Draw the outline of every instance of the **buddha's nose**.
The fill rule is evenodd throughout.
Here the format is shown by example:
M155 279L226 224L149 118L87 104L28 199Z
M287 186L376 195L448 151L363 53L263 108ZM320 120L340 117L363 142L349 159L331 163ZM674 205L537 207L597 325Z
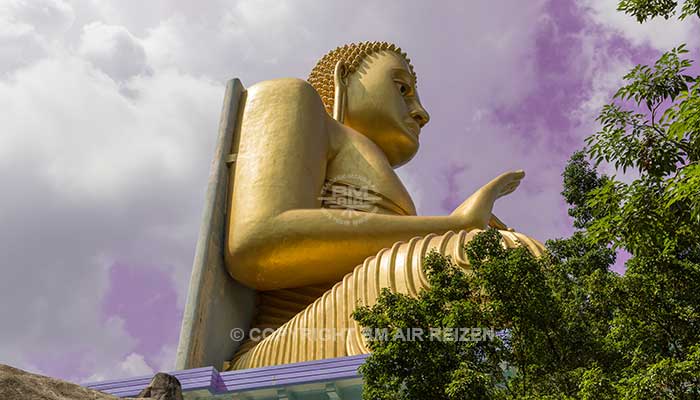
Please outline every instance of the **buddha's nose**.
M430 117L426 110L418 102L413 108L410 113L410 115L419 125L421 127L425 126L429 121Z

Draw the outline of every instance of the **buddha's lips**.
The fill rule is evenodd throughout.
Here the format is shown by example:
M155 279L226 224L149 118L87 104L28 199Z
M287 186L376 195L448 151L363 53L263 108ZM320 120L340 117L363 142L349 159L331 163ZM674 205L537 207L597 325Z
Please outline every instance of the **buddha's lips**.
M418 123L414 120L412 118L410 119L405 120L405 123L409 131L417 138L418 138L420 131L420 127Z

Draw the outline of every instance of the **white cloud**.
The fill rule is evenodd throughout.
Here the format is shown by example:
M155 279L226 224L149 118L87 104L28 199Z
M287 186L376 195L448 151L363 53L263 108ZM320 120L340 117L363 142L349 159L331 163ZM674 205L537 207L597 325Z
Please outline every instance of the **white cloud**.
M221 96L222 88L211 82L167 71L154 76L134 79L126 85L132 95L127 97L122 94L118 85L82 60L74 57L46 59L16 73L11 82L0 82L0 111L7 134L0 138L0 147L16 157L21 155L36 160L38 170L55 191L69 197L105 201L118 198L142 180L142 171L148 171L164 181L188 178L197 164L207 158L206 151L211 149L216 129L216 106ZM208 128L210 135L199 135L198 127ZM198 148L199 152L192 153L192 148ZM41 118L36 118L36 112L41 113Z
M9 73L17 68L27 65L33 61L45 55L46 51L46 46L41 37L34 26L24 21L20 20L18 16L19 6L18 2L12 1L10 2L0 3L0 77L5 74Z
M594 21L609 29L621 34L635 45L649 45L658 50L666 51L683 43L695 43L700 35L700 31L696 18L690 17L681 22L674 17L670 20L666 20L661 17L646 21L642 25L632 16L616 11L618 2L611 0L581 0L580 5L588 10Z
M164 345L161 349L158 355L155 357L153 362L154 370L161 372L166 372L175 370L176 354L177 346L168 345Z
M105 370L95 373L84 380L85 383L98 382L110 379L116 379L140 376L146 376L154 374L154 370L149 366L144 357L145 356L135 353L130 353L121 361L114 365L100 367Z
M60 0L6 0L5 4L0 6L0 10L6 10L7 13L13 15L15 19L22 21L30 26L43 36L57 38L71 27L75 19L75 15L72 7L66 1Z
M106 25L100 22L93 22L83 27L79 50L79 54L91 62L114 79L118 81L122 81L139 74L146 72L146 53L140 41L136 38L123 26Z
M131 376L148 375L154 373L153 369L147 364L143 356L135 353L130 353L118 366L119 370L123 372L125 376Z
M0 134L0 227L0 267L4 272L0 285L0 321L0 360L18 367L78 381L98 372L104 377L147 373L141 356L126 357L138 343L124 331L122 320L103 316L100 301L109 284L107 270L115 261L169 268L178 281L179 307L183 304L223 92L223 84L165 67L156 74L143 74L149 68L140 43L125 27L96 23L86 25L77 50L58 34L68 26L64 23L53 26L39 17L61 19L49 6L28 11L16 5L1 16L13 25L0 25L0 42L11 39L14 51L0 47L0 117L4 124ZM23 49L34 45L38 51L32 56Z

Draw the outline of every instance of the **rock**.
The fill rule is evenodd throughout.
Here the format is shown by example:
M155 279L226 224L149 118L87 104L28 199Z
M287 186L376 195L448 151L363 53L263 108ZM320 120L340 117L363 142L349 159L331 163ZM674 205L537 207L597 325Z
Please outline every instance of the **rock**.
M0 364L0 399L15 400L109 400L116 400L119 398L107 394L85 388L75 384L60 380L30 373L6 365Z
M173 376L163 373L157 373L153 378L148 387L143 390L136 398L149 398L155 400L183 400L181 385L178 379Z
M0 364L0 400L126 400L101 392L85 388L79 385L57 379L30 373L7 365ZM180 382L175 377L162 373L158 373L154 377L148 387L136 397L140 399L163 400L183 400Z

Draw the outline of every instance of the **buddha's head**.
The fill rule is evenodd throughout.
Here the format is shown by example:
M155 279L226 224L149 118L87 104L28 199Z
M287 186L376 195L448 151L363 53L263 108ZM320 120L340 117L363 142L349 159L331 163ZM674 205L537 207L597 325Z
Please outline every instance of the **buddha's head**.
M316 65L309 76L309 82L319 92L327 111L342 123L367 136L383 150L392 166L396 167L409 161L418 150L420 129L429 121L429 115L420 103L416 87L416 77L409 59L395 45L382 42L365 42L357 44L351 44L340 47L325 55Z

